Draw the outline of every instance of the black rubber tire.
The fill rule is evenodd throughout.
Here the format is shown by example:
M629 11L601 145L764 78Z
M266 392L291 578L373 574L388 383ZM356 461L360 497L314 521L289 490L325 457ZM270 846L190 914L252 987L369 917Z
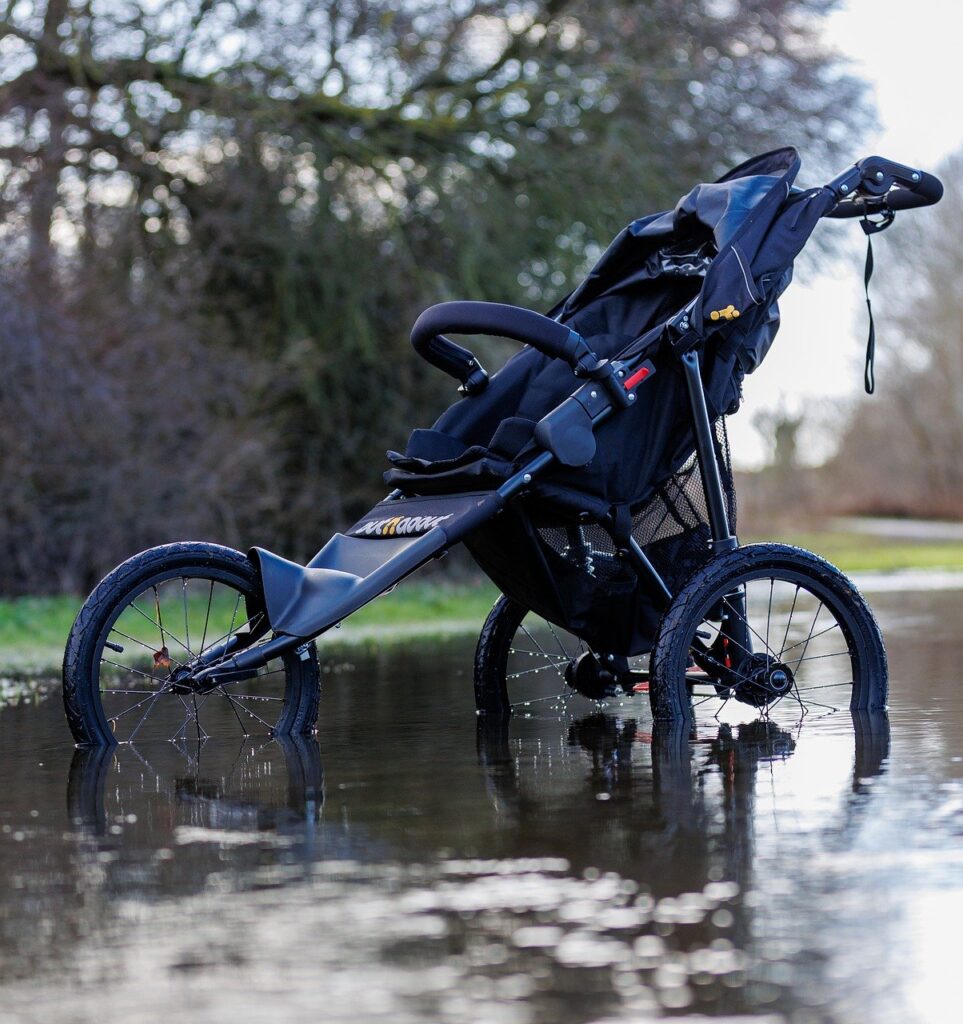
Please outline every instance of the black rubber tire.
M512 707L508 691L506 678L509 649L513 639L528 610L522 605L502 594L494 604L480 632L474 659L474 688L477 714L505 717L512 715Z
M650 662L650 700L653 716L657 720L692 720L693 712L685 675L694 636L709 609L732 587L743 579L772 572L788 574L790 581L801 580L829 609L839 622L854 660L854 683L849 707L853 712L885 708L888 690L887 659L881 632L872 612L853 582L831 563L806 550L782 544L754 544L719 554L693 575L674 599L664 615L657 632Z
M260 585L256 569L245 555L233 549L205 542L179 542L149 549L132 557L110 572L94 589L85 602L72 627L66 645L63 666L63 698L68 724L78 747L110 747L117 743L101 704L99 684L99 668L105 640L116 619L130 600L149 587L178 576L212 579L241 591L249 603L260 603ZM313 731L317 719L320 690L320 675L316 650L312 644L306 659L293 652L282 659L286 671L284 705L274 728L277 735L303 734Z

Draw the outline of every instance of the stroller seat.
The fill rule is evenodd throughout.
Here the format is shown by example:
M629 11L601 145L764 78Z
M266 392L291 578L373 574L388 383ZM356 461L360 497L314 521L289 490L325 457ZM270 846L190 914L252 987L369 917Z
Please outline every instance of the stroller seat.
M635 220L618 235L583 282L546 315L577 333L601 359L644 353L658 371L628 422L603 426L598 433L598 453L582 467L557 467L536 484L532 493L598 517L626 504L636 510L690 456L693 444L676 350L669 343L674 325L697 305L708 321L711 312L736 314L715 332L714 343L703 350L703 377L713 419L733 411L739 405L742 377L763 359L778 326L777 297L791 280L791 253L781 253L770 268L755 258L789 192L799 163L794 149L786 148L752 159L712 183L697 186L671 210ZM404 453L390 452L386 482L406 495L446 494L497 487L539 449L534 439L536 424L574 390L571 370L565 363L526 346L489 380L479 366L481 379L430 428L412 432ZM498 311L511 308L494 306L497 324L487 332L514 336L508 323L498 330Z
M601 360L648 360L653 372L639 390L632 408L594 427L595 453L584 465L554 464L533 481L519 500L465 539L475 559L506 595L605 650L628 655L645 651L664 606L664 596L648 592L625 563L612 536L635 539L673 590L711 555L710 533L681 354L697 345L708 413L715 426L716 454L733 529L736 509L723 417L739 408L742 378L759 364L771 345L779 323L777 299L792 278L792 261L825 209L825 200L790 190L800 162L794 149L786 148L751 159L712 183L697 186L672 209L633 221L614 240L584 280L546 316L581 337ZM443 328L470 334L475 327L457 311L447 324L434 307L421 316L437 321L415 326L411 338L423 356L462 380L465 397L451 405L431 427L413 430L404 453L390 452L386 482L407 498L496 490L543 449L536 439L536 426L580 387L568 363L528 344L489 379L469 351L460 349L461 365L455 367L421 338L435 338ZM485 333L516 337L505 307L492 306L495 316Z
M531 445L536 424L532 419L516 416L502 420L486 445L469 443L440 429L419 429L412 432L404 455L390 450L386 456L393 467L385 475L386 482L410 495L446 494L469 490L491 489L497 487L515 472L518 455Z

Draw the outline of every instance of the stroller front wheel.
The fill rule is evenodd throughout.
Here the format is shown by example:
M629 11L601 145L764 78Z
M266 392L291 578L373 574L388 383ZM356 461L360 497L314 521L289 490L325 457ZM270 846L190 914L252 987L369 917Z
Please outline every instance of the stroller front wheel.
M68 722L78 747L109 747L116 744L165 740L183 744L200 742L211 734L284 736L312 731L316 721L321 679L314 645L306 645L249 672L226 672L212 684L202 685L194 681L193 669L206 658L228 660L228 651L270 635L255 567L244 554L218 545L194 541L160 546L133 556L105 577L85 602L68 636L63 669L63 696Z
M802 711L848 707L855 711L886 707L887 667L885 648L875 617L855 585L838 569L812 552L781 544L757 544L721 553L693 575L673 600L658 629L650 663L650 703L656 720L690 720L699 704L735 700L766 712L785 700ZM704 673L705 681L693 683L692 662Z

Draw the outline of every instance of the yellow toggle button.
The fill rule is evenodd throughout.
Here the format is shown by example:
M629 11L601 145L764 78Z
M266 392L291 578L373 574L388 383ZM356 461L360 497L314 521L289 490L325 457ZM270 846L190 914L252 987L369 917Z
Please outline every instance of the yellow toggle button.
M710 320L717 321L721 319L729 320L739 318L740 312L731 304L722 309L710 311Z

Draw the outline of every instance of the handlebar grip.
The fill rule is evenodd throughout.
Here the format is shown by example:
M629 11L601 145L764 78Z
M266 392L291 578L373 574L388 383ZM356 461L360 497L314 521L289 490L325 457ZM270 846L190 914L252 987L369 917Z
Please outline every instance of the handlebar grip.
M886 199L888 205L892 210L906 209L932 205L940 201L943 195L944 187L941 181L935 175L919 171L920 180L910 185L888 193Z
M589 350L580 336L565 325L533 311L505 304L473 301L453 301L434 305L420 315L412 328L411 341L417 353L433 365L461 381L464 390L469 394L482 390L487 382L487 375L471 352L444 336L445 331L463 334L485 334L509 338L528 344L549 357L564 359L574 367Z
M939 202L943 194L943 184L933 175L875 155L862 160L827 186L839 200L838 205L826 215L833 218L862 217L868 214L924 207Z
M414 328L411 337L412 343L419 355L431 364L459 381L466 394L474 394L484 389L488 382L488 375L472 352L440 334L416 336ZM419 320L415 326L417 330Z

